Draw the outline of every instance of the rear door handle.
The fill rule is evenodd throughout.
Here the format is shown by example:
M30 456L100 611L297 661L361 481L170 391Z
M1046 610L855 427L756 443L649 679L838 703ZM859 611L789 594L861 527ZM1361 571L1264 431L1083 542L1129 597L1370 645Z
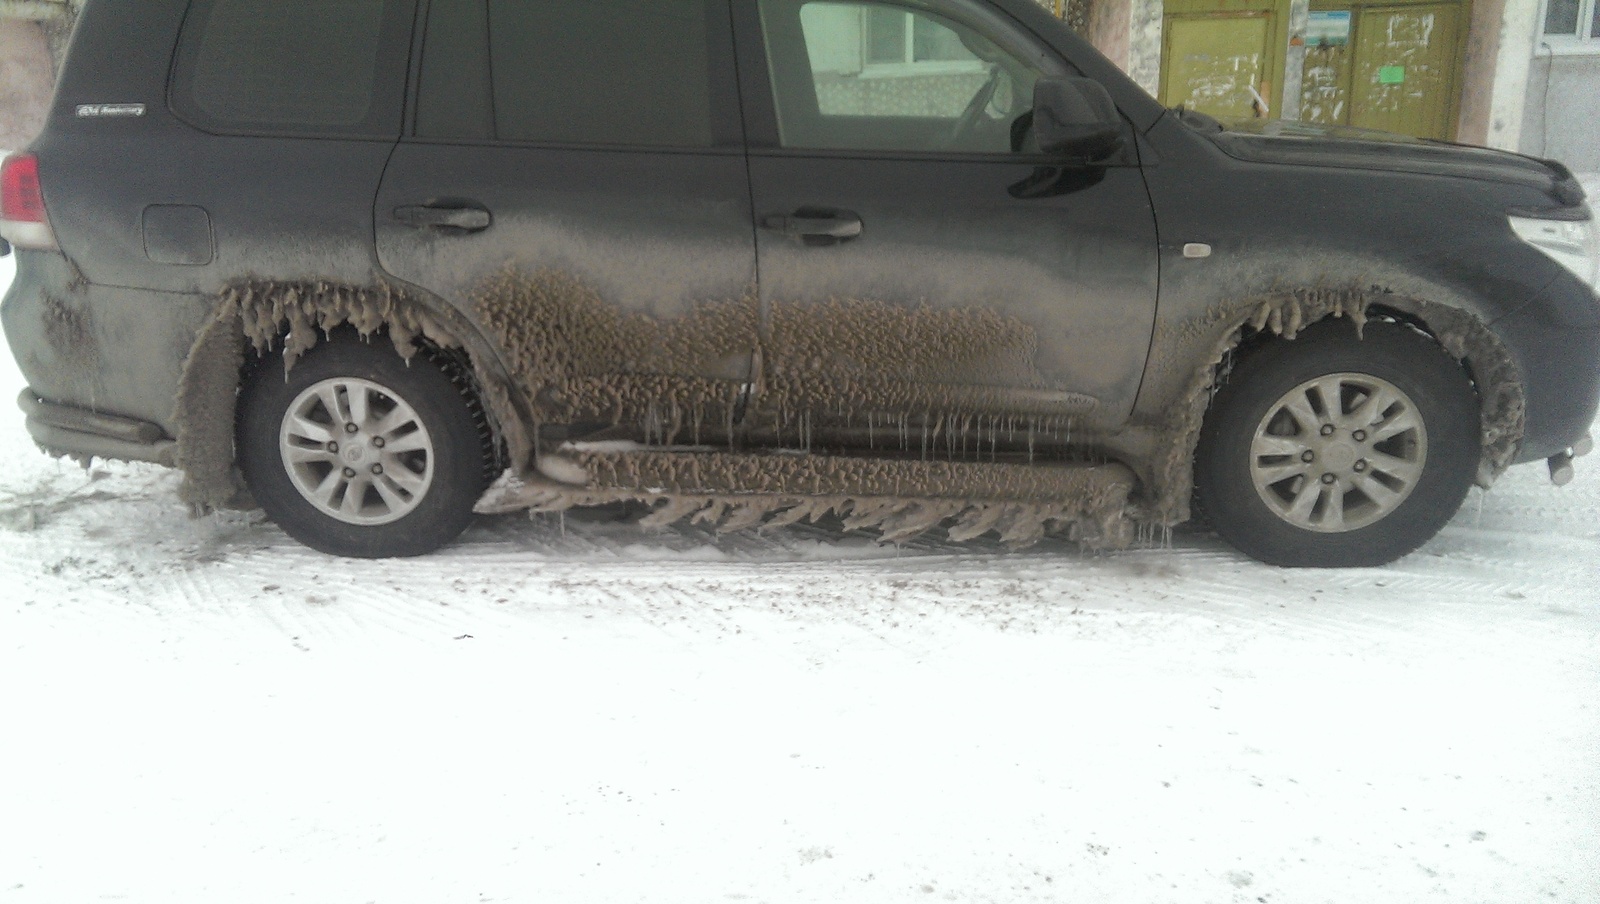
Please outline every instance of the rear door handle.
M395 208L393 212L394 218L405 225L421 229L433 228L473 232L485 230L492 224L492 216L486 208L468 206L445 206L409 205Z
M796 238L806 244L833 244L860 236L863 231L863 223L859 215L849 211L802 208L789 215L767 215L760 220L762 228Z

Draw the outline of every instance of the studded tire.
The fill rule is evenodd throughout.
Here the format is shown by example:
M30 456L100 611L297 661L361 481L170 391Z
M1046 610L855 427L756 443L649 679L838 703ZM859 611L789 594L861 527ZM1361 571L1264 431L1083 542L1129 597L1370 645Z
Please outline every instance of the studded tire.
M1255 350L1238 362L1217 394L1202 431L1195 464L1196 504L1217 533L1246 554L1272 565L1315 567L1377 566L1409 554L1435 535L1457 511L1473 481L1481 454L1478 400L1464 368L1431 339L1402 323L1370 322L1360 339L1349 320L1332 320L1308 327L1296 340L1276 341Z
M445 365L419 353L409 363L398 356L386 340L342 335L309 351L285 376L279 358L265 360L245 385L240 399L237 438L239 464L252 494L270 518L294 539L325 553L364 559L424 555L454 540L469 523L490 462L482 430L469 399Z

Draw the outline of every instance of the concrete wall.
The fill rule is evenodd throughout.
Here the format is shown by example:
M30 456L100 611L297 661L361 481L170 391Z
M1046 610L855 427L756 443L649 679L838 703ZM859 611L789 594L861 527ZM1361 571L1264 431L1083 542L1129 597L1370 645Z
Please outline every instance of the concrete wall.
M26 145L42 127L53 88L53 69L48 40L39 22L21 19L0 19L0 149L19 149Z
M1126 72L1152 95L1158 93L1160 81L1160 57L1162 48L1163 0L1094 0L1089 7L1085 37L1110 60Z
M1600 77L1600 54L1549 55L1541 52L1533 61L1529 75L1521 140L1522 152L1561 161L1576 172L1600 173Z

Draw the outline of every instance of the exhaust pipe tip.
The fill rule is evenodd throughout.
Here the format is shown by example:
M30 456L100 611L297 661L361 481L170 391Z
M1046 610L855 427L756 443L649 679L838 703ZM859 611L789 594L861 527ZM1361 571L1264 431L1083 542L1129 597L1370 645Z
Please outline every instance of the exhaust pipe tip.
M1570 452L1551 456L1547 461L1551 482L1557 486L1565 486L1573 480L1575 473L1572 462L1574 456Z

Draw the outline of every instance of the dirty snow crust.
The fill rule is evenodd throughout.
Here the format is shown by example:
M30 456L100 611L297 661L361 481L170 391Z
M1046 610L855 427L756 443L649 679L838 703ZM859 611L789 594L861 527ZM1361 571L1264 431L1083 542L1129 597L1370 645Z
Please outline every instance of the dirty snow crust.
M176 472L143 465L101 464L88 473L37 453L8 403L0 414L0 902L562 901L985 901L1228 902L1600 900L1600 593L1600 460L1581 461L1571 486L1551 488L1539 467L1514 468L1420 552L1385 570L1286 571L1249 563L1201 532L1178 532L1172 547L1087 556L1063 540L1008 554L998 542L919 541L897 551L822 522L757 535L682 524L651 533L596 513L482 518L456 546L426 559L384 563L327 559L294 544L256 515L186 516ZM24 383L4 355L0 399L14 398Z

